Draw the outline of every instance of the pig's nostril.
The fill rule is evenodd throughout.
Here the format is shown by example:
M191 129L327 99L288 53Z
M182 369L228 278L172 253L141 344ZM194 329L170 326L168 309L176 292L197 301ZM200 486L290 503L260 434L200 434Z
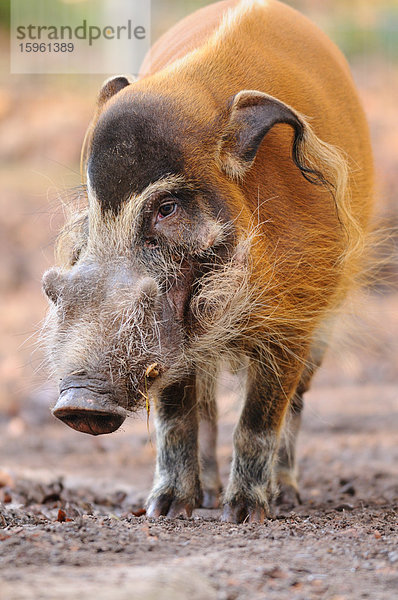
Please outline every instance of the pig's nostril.
M117 430L125 420L123 416L115 414L91 411L80 410L76 411L60 410L54 412L54 415L70 427L80 432L96 435L111 433Z

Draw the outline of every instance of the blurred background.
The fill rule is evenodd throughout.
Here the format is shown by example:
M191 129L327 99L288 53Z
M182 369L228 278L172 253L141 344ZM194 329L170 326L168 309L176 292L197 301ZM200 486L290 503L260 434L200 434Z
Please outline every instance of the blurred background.
M47 372L41 368L42 355L37 346L37 333L46 311L46 301L41 292L41 275L53 262L53 244L64 217L63 206L75 201L74 189L79 183L79 154L85 131L93 112L98 90L104 77L99 75L9 75L9 2L0 0L0 172L1 194L0 231L0 332L0 422L15 436L50 419L49 406L55 395L53 384L47 382ZM378 213L393 237L398 218L398 2L394 0L292 0L287 3L307 14L338 44L350 62L371 127L377 173ZM397 381L398 302L396 288L381 284L371 291L356 323L368 329L366 314L373 311L376 325L364 345L370 353L361 358L352 350L341 351L335 358L343 377L354 382L370 377L385 381ZM152 42L181 17L208 3L204 0L152 0ZM392 281L397 268L391 259L384 267L385 274Z

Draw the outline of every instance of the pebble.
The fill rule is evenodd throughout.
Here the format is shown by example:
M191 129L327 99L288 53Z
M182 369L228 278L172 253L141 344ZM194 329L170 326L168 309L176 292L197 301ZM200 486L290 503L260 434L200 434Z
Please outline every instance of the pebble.
M388 558L391 563L394 563L398 561L398 551L392 551L388 553Z
M338 505L335 508L336 511L343 511L345 510L350 511L354 510L354 506L352 504L346 503L342 503Z

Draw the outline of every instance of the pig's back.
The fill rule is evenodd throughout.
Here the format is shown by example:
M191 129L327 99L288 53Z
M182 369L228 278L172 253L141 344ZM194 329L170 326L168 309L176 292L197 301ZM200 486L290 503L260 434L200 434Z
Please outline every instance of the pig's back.
M352 208L365 226L368 219L372 200L373 178L373 163L367 123L347 62L341 52L318 27L297 11L275 0L260 0L252 2L227 0L206 7L184 19L158 40L152 51L152 65L149 72L150 57L143 62L142 76L156 73L154 80L163 81L163 86L169 86L168 94L176 94L194 105L197 101L195 97L201 88L207 91L216 111L226 106L227 100L242 89L258 90L274 96L308 117L316 134L324 141L337 146L347 155L352 172L353 182ZM201 111L199 104L194 110Z
M189 52L202 45L219 26L223 16L230 8L238 4L240 0L224 0L204 7L187 16L176 24L159 38L153 46L144 60L140 70L140 78L156 72L170 64L177 59L181 58Z

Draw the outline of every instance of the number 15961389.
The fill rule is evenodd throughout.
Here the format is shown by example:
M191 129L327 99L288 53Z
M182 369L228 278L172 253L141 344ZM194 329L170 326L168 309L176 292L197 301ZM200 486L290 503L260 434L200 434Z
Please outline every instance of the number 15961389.
M74 44L71 42L68 43L64 42L61 43L57 42L40 42L42 43L34 42L25 42L19 44L20 52L31 53L29 52L38 53L64 53L68 52L70 53L74 51Z

